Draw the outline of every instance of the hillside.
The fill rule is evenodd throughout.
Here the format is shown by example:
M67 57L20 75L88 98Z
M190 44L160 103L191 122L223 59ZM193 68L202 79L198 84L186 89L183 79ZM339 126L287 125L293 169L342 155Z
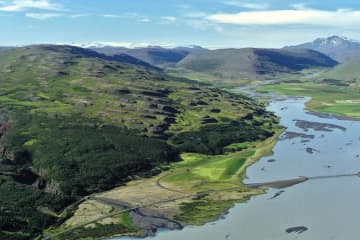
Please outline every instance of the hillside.
M321 78L337 79L337 80L349 82L355 83L353 82L359 82L360 78L360 56L357 57L352 60L337 66L337 67L328 71L321 75Z
M313 50L318 51L329 56L339 62L346 62L356 58L360 55L360 42L337 36L332 36L327 38L319 38L311 42L300 44L299 45L286 47L286 49L309 49Z
M132 48L134 49L118 47L105 46L103 47L95 47L91 48L91 49L104 54L111 56L115 56L119 55L124 54L134 57L155 66L161 67L165 67L173 65L177 63L191 53L207 51L206 49L197 46L191 47L164 48L156 46L152 46L143 48Z
M295 73L305 69L324 67L331 67L336 66L337 62L322 54L311 50L289 50L267 49L256 49L248 48L246 49L222 49L210 51L191 54L176 65L176 69L171 70L174 74L187 76L190 78L225 84L236 84L243 83L250 80L260 80L268 78L273 78L281 74Z
M1 78L0 103L0 193L0 239L32 239L45 228L57 222L62 222L72 213L68 211L58 216L65 207L83 196L113 188L130 180L135 176L149 176L159 173L170 162L178 160L179 153L190 152L213 155L223 153L229 144L243 142L261 141L273 135L277 120L272 114L265 111L263 106L245 97L232 94L222 90L167 76L160 71L124 58L109 57L89 50L67 46L40 45L11 49L0 53L0 74Z

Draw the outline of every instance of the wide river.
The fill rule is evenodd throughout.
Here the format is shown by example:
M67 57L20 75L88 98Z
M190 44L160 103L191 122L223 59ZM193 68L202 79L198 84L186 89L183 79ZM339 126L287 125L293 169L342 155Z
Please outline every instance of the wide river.
M343 240L360 238L360 177L353 176L312 180L284 189L268 189L265 194L252 197L248 202L237 204L223 219L197 227L186 227L180 231L161 231L154 237L146 238L153 240L275 240L297 239L302 240ZM356 173L360 171L360 121L342 120L312 115L304 111L304 106L308 98L273 98L267 108L281 118L281 124L286 127L286 131L298 133L307 135L300 137L295 134L283 134L273 150L273 155L264 157L248 169L246 183L254 183L295 178L299 176L306 176L306 177ZM289 233L285 230L298 226L303 232L293 232ZM127 240L131 238L119 238L123 240Z

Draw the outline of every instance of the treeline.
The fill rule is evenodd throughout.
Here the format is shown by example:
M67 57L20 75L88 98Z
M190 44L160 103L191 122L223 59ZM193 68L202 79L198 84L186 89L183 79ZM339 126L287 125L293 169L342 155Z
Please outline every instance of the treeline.
M9 177L0 176L0 239L13 240L18 240L31 239L44 229L52 224L56 221L56 217L41 212L42 208L48 208L54 211L58 211L62 209L72 201L73 199L63 196L46 193L36 189L34 187L18 183Z
M220 154L224 153L224 147L233 143L254 141L266 139L274 134L273 130L267 126L259 125L244 121L240 122L236 121L230 121L232 122L219 123L202 126L198 131L180 133L171 139L172 142L180 152L192 152L208 154Z
M23 112L17 112L12 118L11 126L7 134L1 139L1 147L4 151L0 163L0 169L11 169L16 177L0 175L0 239L30 239L50 224L55 223L56 218L39 210L45 208L55 212L59 211L69 204L82 196L109 189L128 180L128 177L141 172L149 172L162 163L175 160L177 152L163 140L145 137L119 126L104 125L92 119L86 119L78 115L66 116L53 116L30 114ZM26 184L26 177L20 174L30 171L38 175L38 179L35 184L32 181ZM44 190L52 192L46 194Z

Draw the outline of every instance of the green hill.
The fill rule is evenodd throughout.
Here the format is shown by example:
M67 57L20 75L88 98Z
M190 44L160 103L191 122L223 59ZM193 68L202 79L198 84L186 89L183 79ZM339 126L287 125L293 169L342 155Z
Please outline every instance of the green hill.
M342 64L341 64L320 76L323 78L336 79L338 80L350 82L359 81L360 79L360 56L352 60Z
M305 69L324 67L331 67L336 66L337 62L322 54L311 50L295 50L273 49L259 49L248 48L244 49L222 49L197 53L191 54L176 65L177 69L170 71L174 74L188 76L189 78L223 84L233 84L246 83L246 81L256 80L271 79L282 74L295 73Z
M179 152L193 152L211 154L223 153L225 147L233 143L263 140L273 135L277 120L273 115L265 111L263 106L247 98L205 85L199 85L187 80L170 77L155 69L127 58L113 58L88 50L67 46L40 45L12 49L0 52L0 232L0 239L32 239L45 228L57 222L62 222L67 215L56 215L71 203L82 197L92 193L106 190L122 184L137 175L148 176L159 173L170 162L177 160Z

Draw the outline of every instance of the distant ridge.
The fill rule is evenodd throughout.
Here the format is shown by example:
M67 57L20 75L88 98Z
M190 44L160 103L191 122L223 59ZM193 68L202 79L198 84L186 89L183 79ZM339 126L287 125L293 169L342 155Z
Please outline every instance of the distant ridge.
M338 63L329 57L319 52L306 49L278 49L245 48L241 49L221 49L190 54L175 66L181 71L186 72L191 76L203 74L201 78L212 82L231 83L236 83L255 80L272 79L282 74L296 73L305 69L326 67L324 68L335 67Z
M360 42L358 41L349 39L349 38L337 36L332 36L327 38L319 38L311 42L305 43L298 45L284 47L287 49L309 49L321 52L340 62L346 62L351 60L355 58L360 55Z
M160 46L152 46L135 48L131 48L108 46L98 46L96 47L89 48L100 53L106 54L112 56L122 54L126 54L135 58L140 59L152 65L160 67L166 67L170 65L173 65L179 62L188 55L192 53L206 51L208 50L199 46L178 47L172 48L168 48Z

